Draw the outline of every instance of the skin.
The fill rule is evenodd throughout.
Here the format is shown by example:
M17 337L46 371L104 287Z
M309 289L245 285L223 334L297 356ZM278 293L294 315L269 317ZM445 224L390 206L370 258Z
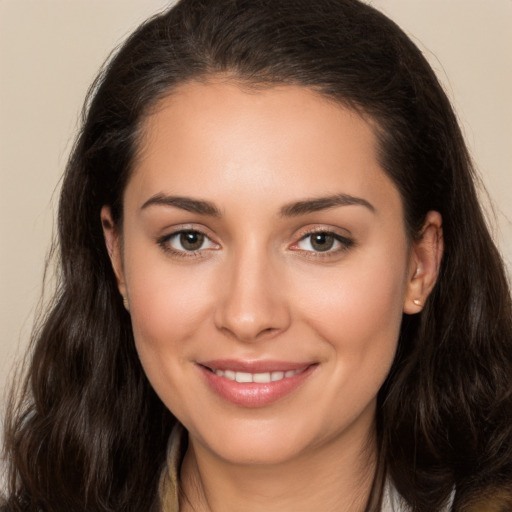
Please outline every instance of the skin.
M182 504L183 510L225 511L362 511L371 486L376 456L374 439L376 396L388 373L395 354L402 313L417 314L436 280L442 250L441 217L429 211L420 238L413 243L406 237L400 193L377 162L377 141L371 125L356 113L331 102L305 88L286 86L253 91L230 82L187 83L163 100L145 122L143 139L133 175L124 193L124 216L122 234L113 225L108 206L101 211L106 241L122 295L127 297L137 349L144 369L157 394L189 431L189 447L179 476L189 501ZM226 358L248 361L274 360L315 365L306 379L289 394L262 407L246 407L227 401L210 389L197 363ZM335 205L308 212L291 204L341 194L357 199L356 204ZM162 196L208 201L218 212L189 212L190 204L163 204ZM176 232L196 230L206 236L198 251L187 251ZM335 238L323 238L324 245L312 244L311 232L332 233Z

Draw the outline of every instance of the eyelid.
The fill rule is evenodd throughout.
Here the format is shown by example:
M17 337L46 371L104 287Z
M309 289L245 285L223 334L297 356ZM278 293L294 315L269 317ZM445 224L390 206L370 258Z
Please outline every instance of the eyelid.
M356 245L355 241L351 235L343 234L340 233L341 229L330 226L322 225L318 225L303 229L297 236L296 240L289 248L294 251L305 253L309 257L327 257L335 255L345 251ZM316 234L324 234L333 236L335 240L340 246L336 248L323 251L305 250L298 247L299 243L309 237ZM342 230L346 233L347 230Z
M170 255L182 258L195 257L205 257L207 251L217 250L220 248L220 244L214 241L208 230L202 226L188 224L171 227L164 235L156 237L156 242L164 252L169 253ZM170 244L170 241L181 234L188 232L197 233L205 237L213 247L203 248L188 251L184 249L182 250L173 248Z

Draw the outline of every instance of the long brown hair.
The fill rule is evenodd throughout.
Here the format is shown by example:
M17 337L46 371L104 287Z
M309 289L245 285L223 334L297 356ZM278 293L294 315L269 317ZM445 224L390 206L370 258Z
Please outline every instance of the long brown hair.
M500 500L505 511L512 508L512 321L510 293L501 260L485 224L475 190L475 175L455 115L433 72L419 50L395 24L373 8L357 0L183 0L167 12L147 21L131 36L98 77L89 94L80 134L67 166L61 194L58 222L61 277L53 303L33 338L33 353L24 390L6 420L6 451L10 466L7 511L113 511L158 510L156 488L170 430L176 421L154 393L145 376L135 350L129 317L123 307L104 242L100 220L101 206L110 204L115 224L121 225L123 214L122 196L136 157L141 123L157 102L183 82L219 75L253 85L293 84L308 87L372 119L379 140L381 165L401 192L409 236L414 239L429 209L442 214L445 250L439 280L420 315L403 317L398 353L378 399L377 425L380 455L379 476L387 475L414 512L431 512L440 508L455 488L454 511L464 511ZM367 509L373 511L381 489L377 481Z

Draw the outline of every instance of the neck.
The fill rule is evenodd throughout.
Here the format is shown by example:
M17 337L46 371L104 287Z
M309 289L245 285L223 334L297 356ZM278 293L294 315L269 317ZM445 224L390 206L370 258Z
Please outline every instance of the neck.
M266 512L273 509L282 512L309 512L316 509L325 512L364 512L371 489L377 461L377 450L373 427L371 431L362 436L360 431L351 435L346 432L341 436L285 462L268 465L234 464L219 458L193 439L189 439L189 445L181 470L183 497L180 508L184 512L232 512L242 510L246 512Z

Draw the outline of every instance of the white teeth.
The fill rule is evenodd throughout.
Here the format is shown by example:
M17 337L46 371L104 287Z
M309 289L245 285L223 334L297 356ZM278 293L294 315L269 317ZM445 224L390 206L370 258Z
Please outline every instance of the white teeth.
M292 377L297 374L302 372L304 368L296 370L290 370L285 372L279 371L260 373L238 372L230 370L215 370L214 373L218 376L227 378L227 379L241 383L266 383L278 381L287 378Z
M267 372L268 373L262 373L254 374L253 377L253 382L260 383L266 383L271 382L271 374Z
M250 373L240 372L236 372L235 380L238 382L244 383L253 382L253 377Z
M236 375L236 372L230 370L226 370L225 372L224 370L224 377L225 377L230 380L237 380L235 379Z

